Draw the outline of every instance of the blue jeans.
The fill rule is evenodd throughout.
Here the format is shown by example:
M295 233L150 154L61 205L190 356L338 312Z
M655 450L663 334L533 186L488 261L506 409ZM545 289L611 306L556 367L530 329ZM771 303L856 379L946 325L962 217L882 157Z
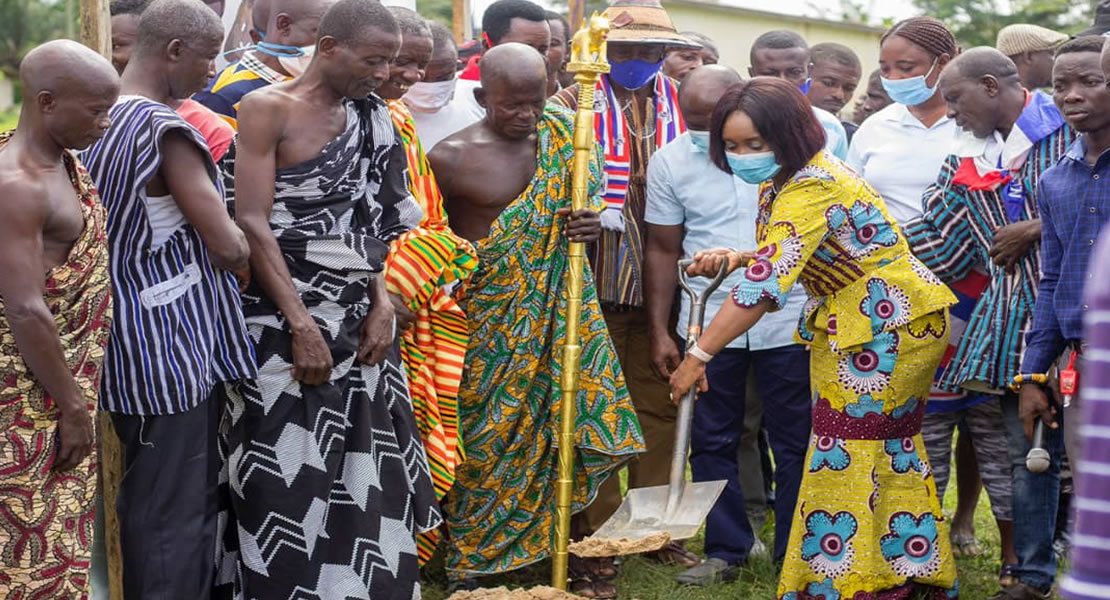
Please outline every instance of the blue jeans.
M1062 429L1045 429L1045 446L1051 457L1050 469L1043 473L1032 473L1027 470L1025 461L1032 444L1024 433L1023 424L1019 417L1019 404L1016 394L1006 393L1001 403L1008 443L1012 477L1014 542L1019 563L1013 571L1015 577L1024 584L1044 592L1052 588L1057 570L1056 558L1053 548L1060 488L1060 463L1065 451L1063 443ZM1057 414L1057 421L1063 428L1062 415Z
M800 344L766 350L724 349L708 364L706 372L710 391L699 396L694 412L690 461L694 481L726 480L727 484L720 498L709 515L706 523L705 550L708 557L721 559L730 564L737 564L745 560L754 542L754 535L745 509L744 494L738 477L737 450L743 429L746 382L749 372L755 373L757 391L764 400L764 422L775 461L775 533L774 558L780 561L785 554L794 508L797 500L811 428L809 354Z

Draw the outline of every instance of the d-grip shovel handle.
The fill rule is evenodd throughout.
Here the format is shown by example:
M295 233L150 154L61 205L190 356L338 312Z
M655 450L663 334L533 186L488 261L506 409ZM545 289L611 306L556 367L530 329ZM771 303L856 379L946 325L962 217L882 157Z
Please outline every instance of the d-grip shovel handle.
M668 518L673 515L681 500L685 485L686 462L690 444L690 433L692 422L692 416L697 390L696 382L680 401L678 410L668 489L667 505L664 513ZM717 275L700 295L689 286L689 277L685 269L696 262L692 258L678 261L679 283L692 300L689 318L686 345L687 349L693 346L700 336L703 324L705 303L713 292L717 289L728 274L728 265L727 261L722 264Z

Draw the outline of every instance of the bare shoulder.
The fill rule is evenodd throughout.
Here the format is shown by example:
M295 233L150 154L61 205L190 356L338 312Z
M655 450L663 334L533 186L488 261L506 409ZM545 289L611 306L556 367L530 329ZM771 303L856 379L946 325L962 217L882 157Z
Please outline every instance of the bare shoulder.
M468 148L473 150L473 139L467 134L469 130L465 129L439 141L427 156L433 171L439 179L441 171L446 177L457 168L465 155Z
M286 84L276 84L255 90L245 95L241 101L238 112L239 129L241 133L244 128L251 130L256 130L261 127L267 129L278 129L284 125L285 118L289 111L291 96L285 88Z
M0 220L0 230L11 231L13 227L23 227L44 224L48 215L48 186L38 177L10 164L0 164L0 189L5 190L0 196L0 208L7 216Z

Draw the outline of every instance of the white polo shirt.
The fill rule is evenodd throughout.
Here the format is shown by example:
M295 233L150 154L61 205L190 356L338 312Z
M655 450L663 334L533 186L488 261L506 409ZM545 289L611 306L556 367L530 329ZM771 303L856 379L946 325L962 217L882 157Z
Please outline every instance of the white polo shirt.
M942 164L953 151L958 129L954 120L944 117L928 128L903 105L895 103L888 106L866 120L855 133L849 148L847 164L854 169L882 195L893 218L901 225L923 213L922 197L926 189L936 181Z

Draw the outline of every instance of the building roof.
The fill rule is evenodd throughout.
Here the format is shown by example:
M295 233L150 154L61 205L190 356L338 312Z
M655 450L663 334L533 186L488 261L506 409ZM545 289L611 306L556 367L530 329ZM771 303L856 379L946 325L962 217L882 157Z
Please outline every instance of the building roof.
M715 0L663 0L664 8L671 5L692 8L704 9L708 11L726 13L731 15L757 17L797 23L805 25L814 25L882 35L886 28L864 24L775 12L721 4Z

